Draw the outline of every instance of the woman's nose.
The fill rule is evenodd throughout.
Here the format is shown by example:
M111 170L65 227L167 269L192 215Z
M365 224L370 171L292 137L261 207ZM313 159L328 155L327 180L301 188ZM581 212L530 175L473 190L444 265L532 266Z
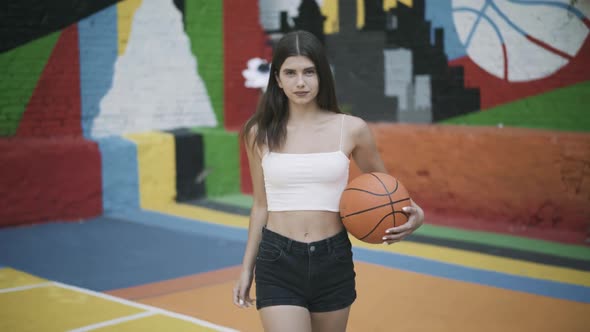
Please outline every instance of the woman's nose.
M303 87L305 84L303 79L303 75L298 75L296 83L297 85L297 87Z

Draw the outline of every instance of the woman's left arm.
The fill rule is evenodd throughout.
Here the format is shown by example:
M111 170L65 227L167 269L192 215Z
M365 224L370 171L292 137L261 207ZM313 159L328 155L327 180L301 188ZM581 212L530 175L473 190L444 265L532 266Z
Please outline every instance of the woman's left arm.
M366 122L358 117L346 117L350 119L350 124L354 145L352 152L352 156L362 173L379 172L388 174L378 150L373 136ZM402 240L422 225L424 218L424 211L411 199L411 205L402 209L409 217L408 222L400 226L387 229L383 237L384 243L391 244Z

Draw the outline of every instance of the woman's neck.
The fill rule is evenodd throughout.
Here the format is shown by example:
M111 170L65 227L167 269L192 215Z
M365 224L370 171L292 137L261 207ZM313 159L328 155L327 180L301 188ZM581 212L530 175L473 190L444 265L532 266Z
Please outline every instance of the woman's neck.
M294 123L302 123L312 121L314 121L317 117L322 111L317 104L312 104L305 105L289 104L289 122Z

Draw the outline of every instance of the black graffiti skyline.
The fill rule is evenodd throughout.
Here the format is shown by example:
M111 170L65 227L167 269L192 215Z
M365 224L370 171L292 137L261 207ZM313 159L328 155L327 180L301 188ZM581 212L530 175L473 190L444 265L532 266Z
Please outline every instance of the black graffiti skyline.
M325 44L334 72L338 99L343 108L370 121L399 121L398 98L385 96L385 65L384 50L406 49L412 52L412 75L426 75L430 77L431 110L433 122L480 110L480 98L479 89L464 87L464 67L448 66L448 58L444 51L444 32L442 28L434 28L434 44L431 40L431 22L425 19L425 0L414 0L411 8L398 1L397 7L384 12L382 0L364 0L365 25L361 30L356 28L357 14L356 1L339 1L339 33L325 35L323 31L324 19L315 0L302 0L299 8L299 16L293 18L294 26L289 25L286 12L282 12L279 32L284 33L296 29L302 29L312 32Z

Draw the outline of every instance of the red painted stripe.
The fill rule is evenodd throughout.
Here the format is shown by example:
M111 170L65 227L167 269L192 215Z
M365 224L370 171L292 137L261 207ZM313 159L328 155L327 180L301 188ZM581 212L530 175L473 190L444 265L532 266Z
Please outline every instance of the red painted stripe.
M480 67L467 56L449 61L449 66L463 66L465 73L465 86L468 88L476 88L480 89L481 109L486 109L503 104L563 87L590 80L590 49L590 37L585 40L585 42L578 53L569 63L553 74L544 78L528 82L508 82L507 80L493 76Z
M547 50L564 58L571 61L573 57L566 53L558 49L557 49L550 45L544 42L529 35L526 35L526 38L530 41Z
M249 117L254 113L261 94L259 89L246 88L242 71L246 68L248 60L255 57L271 60L272 48L267 42L267 37L260 24L258 2L249 0L225 0L223 6L224 34L224 127L230 131L238 131ZM241 192L252 193L252 186L247 158L242 144L240 145Z
M504 80L508 81L508 63L509 59L507 55L507 49L505 44L502 44L502 50L504 62L504 69L503 76Z
M80 137L55 137L51 139L43 138L18 138L0 139L0 226L27 224L54 221L76 221L97 216L102 213L102 190L101 157L97 143Z
M248 60L255 57L261 57L270 60L266 36L260 24L258 2L247 0L226 0L223 6L224 34L224 125L226 129L233 131L239 130L243 124L254 112L261 93L259 89L246 88L242 71L246 68Z
M80 76L78 33L77 25L71 25L63 30L46 65L23 115L15 136L22 137L74 136L82 136L81 114Z
M121 289L116 289L104 292L107 294L131 300L139 300L151 298L189 291L195 289L225 283L229 281L233 281L239 274L241 270L241 266L232 266L225 268L181 277L162 281L139 285Z

